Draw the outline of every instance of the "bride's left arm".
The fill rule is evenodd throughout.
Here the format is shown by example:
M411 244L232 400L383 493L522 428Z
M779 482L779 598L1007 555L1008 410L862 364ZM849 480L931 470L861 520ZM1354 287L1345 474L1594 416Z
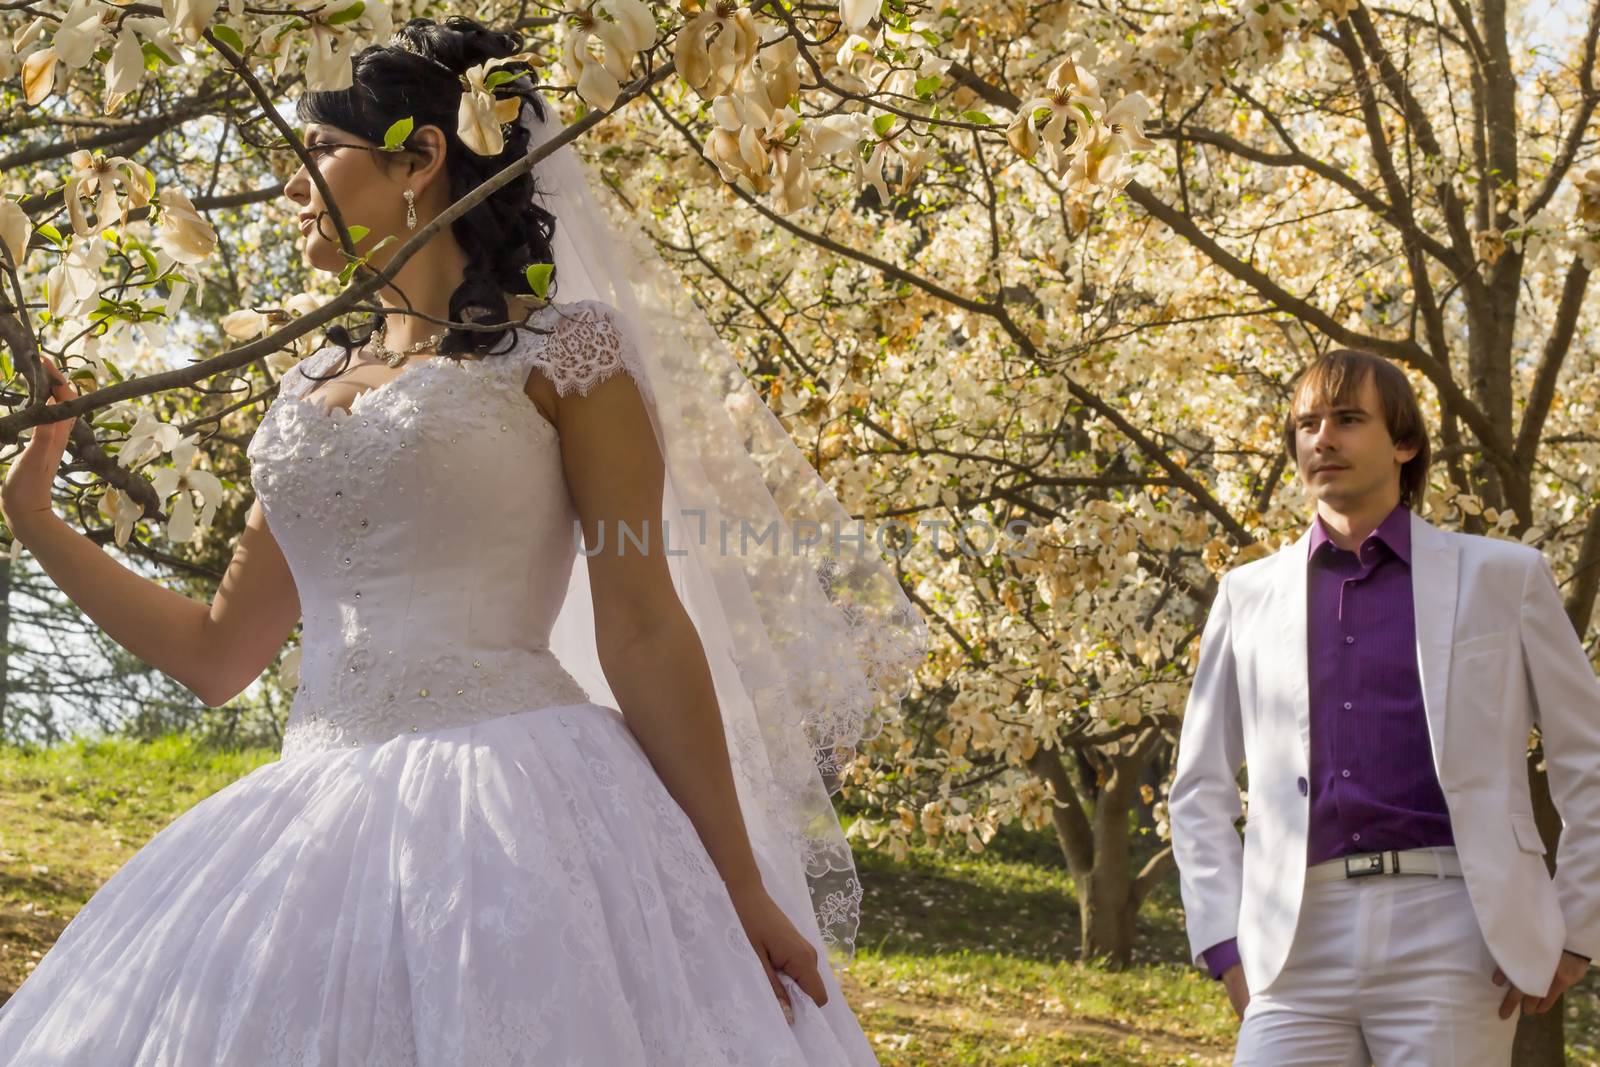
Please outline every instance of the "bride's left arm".
M664 481L663 462L642 396L628 373L616 373L582 394L565 395L557 403L557 424L566 476L587 545L604 545L587 558L600 663L622 714L669 792L692 821L766 963L788 973L819 1005L828 999L816 971L817 952L794 930L764 890L737 799L726 740L711 673L696 629L676 594L663 549L660 526ZM618 538L624 527L643 544Z

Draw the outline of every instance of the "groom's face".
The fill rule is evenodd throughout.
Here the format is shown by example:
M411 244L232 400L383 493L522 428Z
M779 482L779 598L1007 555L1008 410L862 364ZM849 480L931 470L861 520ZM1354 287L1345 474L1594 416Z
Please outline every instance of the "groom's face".
M1344 397L1317 397L1302 389L1294 401L1296 456L1299 475L1311 499L1348 512L1379 498L1399 497L1401 469L1417 452L1416 446L1396 444L1390 436L1382 401L1370 373Z

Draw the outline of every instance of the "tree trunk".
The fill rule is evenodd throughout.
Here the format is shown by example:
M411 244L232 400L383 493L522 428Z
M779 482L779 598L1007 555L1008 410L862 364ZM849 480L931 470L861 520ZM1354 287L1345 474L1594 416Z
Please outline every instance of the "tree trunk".
M1080 945L1080 958L1102 960L1117 968L1125 966L1131 961L1137 905L1134 899L1129 836L1129 808L1124 789L1102 791L1095 806L1092 821L1094 837L1094 867L1084 876L1076 879L1082 923Z
M1052 807L1053 826L1073 880L1080 911L1080 953L1082 958L1096 960L1118 969L1131 963L1138 911L1151 888L1169 874L1172 864L1171 849L1164 850L1137 872L1133 870L1130 825L1138 778L1160 742L1160 730L1152 728L1125 755L1108 758L1113 769L1105 783L1096 788L1093 773L1086 775L1081 789L1074 783L1058 749L1040 749L1027 761L1031 771L1051 786L1057 801Z

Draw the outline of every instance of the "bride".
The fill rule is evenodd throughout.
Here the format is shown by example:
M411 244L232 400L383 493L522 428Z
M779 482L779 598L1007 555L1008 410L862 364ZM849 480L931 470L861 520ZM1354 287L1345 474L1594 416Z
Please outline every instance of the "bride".
M895 702L925 647L925 628L882 560L743 548L744 526L836 522L848 517L754 393L714 333L637 235L607 223L572 149L562 146L437 233L399 268L362 329L329 328L329 343L285 375L248 449L257 498L213 603L199 604L123 568L51 510L51 488L73 420L39 426L0 490L5 521L67 595L120 644L219 707L270 665L299 618L303 653L281 755L175 818L100 888L0 1012L0 1064L154 1065L858 1065L877 1061L841 995L828 952L849 953L862 894L827 794L840 760L876 711ZM347 225L367 227L360 250L396 235L373 264L486 179L559 134L560 122L525 74L495 91L519 105L495 155L465 146L455 123L464 72L523 49L520 39L456 18L415 21L355 57L350 89L307 94L298 104L309 154ZM344 267L322 191L302 166L284 189L300 210L304 257L319 271ZM526 267L550 262L562 301L534 299ZM383 152L384 133L407 116L415 121L401 151ZM78 395L48 361L58 402Z

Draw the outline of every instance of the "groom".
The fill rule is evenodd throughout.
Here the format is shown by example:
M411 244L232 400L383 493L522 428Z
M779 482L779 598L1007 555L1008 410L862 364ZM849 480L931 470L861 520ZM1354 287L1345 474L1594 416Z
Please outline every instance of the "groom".
M1600 693L1542 554L1521 544L1441 531L1413 513L1424 492L1430 447L1416 397L1400 369L1371 354L1337 349L1313 363L1297 383L1284 427L1285 445L1317 514L1295 544L1225 575L1205 625L1168 807L1191 946L1242 1016L1234 1067L1507 1067L1518 1009L1540 1013L1585 973L1600 944ZM1531 725L1541 727L1551 789L1564 823L1553 881L1532 811L1524 756ZM1247 766L1249 806L1241 843L1238 771Z

